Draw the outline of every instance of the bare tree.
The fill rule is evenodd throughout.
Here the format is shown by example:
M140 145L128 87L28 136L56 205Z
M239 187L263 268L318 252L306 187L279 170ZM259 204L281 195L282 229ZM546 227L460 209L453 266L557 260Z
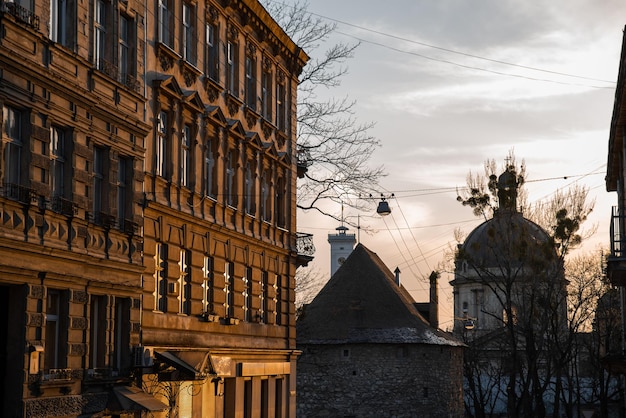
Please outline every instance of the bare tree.
M324 49L336 28L336 24L330 23L308 11L308 1L297 1L292 4L269 0L261 0L268 11L294 41L311 56L300 77L298 92L297 115L298 130L297 135L298 159L301 166L297 203L299 209L307 211L312 210L339 220L340 216L329 211L324 203L328 201L344 204L359 209L367 207L371 202L358 198L378 189L378 182L384 175L383 168L369 165L373 153L380 144L378 140L369 133L373 123L360 124L355 116L355 102L346 97L336 98L332 96L332 88L339 86L342 78L348 72L344 63L353 56L358 44L335 43ZM324 98L325 94L330 94L330 98Z
M466 379L473 410L478 416L490 414L489 405L496 405L493 397L501 397L506 404L507 415L512 417L531 416L543 417L549 415L558 416L562 412L571 417L573 401L572 376L570 367L581 324L588 323L591 297L587 293L579 292L575 304L568 295L568 283L564 269L566 256L589 235L579 232L594 204L587 202L587 190L582 188L556 193L548 203L529 210L522 187L525 180L525 166L516 164L512 153L508 156L503 175L497 176L493 160L485 164L485 176L468 175L468 188L460 192L458 200L464 205L470 206L476 215L486 217L480 241L470 236L456 254L455 284L469 284L473 289L489 295L489 302L480 314L493 325L488 332L476 333L469 346L474 353L468 360L479 358L479 364L466 364ZM533 217L535 222L522 218L521 210ZM491 396L485 396L486 386L490 386ZM481 366L489 365L489 370L480 370ZM494 375L493 370L501 372L500 376ZM500 360L501 368L495 367Z

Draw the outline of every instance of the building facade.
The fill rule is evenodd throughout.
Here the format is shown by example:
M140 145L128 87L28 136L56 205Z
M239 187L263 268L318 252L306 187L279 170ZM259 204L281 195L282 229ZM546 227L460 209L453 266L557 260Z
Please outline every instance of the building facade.
M162 0L145 26L149 37L146 57L147 119L152 128L147 142L145 164L144 254L142 344L155 365L144 374L143 388L178 410L179 416L251 416L255 414L286 417L295 415L295 270L298 264L295 201L297 170L295 113L297 78L307 58L255 0L197 2Z
M626 155L624 149L626 130L626 34L623 41L616 88L614 105L609 134L606 182L606 189L610 192L616 192L617 201L612 210L610 233L610 253L607 259L607 264L606 268L607 276L611 283L619 289L619 296L622 315L621 338L623 343L621 350L614 350L608 353L605 359L605 365L613 373L626 374L626 356L623 349L626 338L626 323L624 319L624 312L626 312L626 192Z
M295 361L294 270L312 257L299 257L295 218L296 175L295 114L297 76L308 58L256 1L122 1L24 0L0 3L0 103L3 114L0 171L0 416L98 416L133 414L139 411L182 416L235 416L249 412L295 416Z
M142 207L141 188L144 160L144 141L150 129L143 116L145 100L137 74L144 71L142 61L123 54L123 34L114 32L101 39L109 50L119 52L118 65L128 65L126 72L113 71L111 63L98 55L99 26L92 2L1 2L0 6L0 100L2 108L2 135L0 167L0 344L0 416L73 416L105 410L111 387L129 385L132 367L131 346L139 344L142 263L140 238ZM129 4L116 4L109 17L132 27L140 16ZM132 42L133 48L144 41L144 32L136 30Z

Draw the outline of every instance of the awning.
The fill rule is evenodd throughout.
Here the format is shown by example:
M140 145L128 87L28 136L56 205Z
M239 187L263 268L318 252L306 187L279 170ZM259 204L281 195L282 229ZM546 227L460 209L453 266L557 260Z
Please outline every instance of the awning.
M209 373L211 369L208 350L170 350L166 351L154 351L156 359L163 362L177 370L180 373L170 374L171 380L204 380Z
M160 411L168 409L169 407L149 394L136 387L122 386L116 386L113 390L120 405L124 411L135 411L139 410L156 411Z

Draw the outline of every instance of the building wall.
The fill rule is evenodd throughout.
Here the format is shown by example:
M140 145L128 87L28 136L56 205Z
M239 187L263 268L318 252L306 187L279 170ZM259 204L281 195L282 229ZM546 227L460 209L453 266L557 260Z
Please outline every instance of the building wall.
M361 417L463 417L462 379L463 356L461 347L408 344L356 344L338 345L308 345L301 347L303 352L298 361L297 393L298 417L305 418L328 416Z
M142 346L155 352L191 349L207 352L211 364L205 369L212 377L203 383L181 377L168 381L147 370L143 380L145 389L169 403L173 392L166 388L178 385L199 387L190 401L207 416L261 416L278 407L286 417L295 415L295 352L296 186L296 100L297 78L306 57L255 0L191 2L172 0L161 2L146 22L147 103L146 120L153 128L146 141L144 233L144 256ZM190 35L195 42L185 42Z
M144 98L135 78L121 79L113 68L95 63L93 51L93 9L90 2L63 2L68 8L55 14L56 4L37 2L2 3L0 17L2 32L0 39L0 104L3 110L0 162L0 297L4 302L0 311L0 416L70 416L103 410L108 396L106 385L130 383L131 346L139 343L141 265L139 232L141 225L141 187L144 154L143 141L149 130L142 117ZM124 13L139 17L130 4L116 3L110 15L116 21ZM143 42L143 32L137 31L132 45ZM143 72L142 63L138 61L134 69ZM111 37L111 50L118 48ZM61 25L60 17L68 19ZM84 25L79 28L79 16Z
M36 0L0 3L0 104L3 114L0 162L0 302L0 365L0 416L74 416L105 411L111 386L137 384L168 402L173 400L155 392L170 387L182 388L174 398L206 416L233 416L243 413L244 404L256 412L272 398L270 410L281 409L283 416L294 416L295 350L294 276L296 265L295 198L296 179L295 114L297 76L306 58L256 1L251 0L188 2ZM161 380L152 365L143 369L133 354L182 347L209 350L221 373L203 381ZM215 60L209 57L207 27L214 27ZM156 270L167 272L161 276L162 293L158 293ZM156 244L167 249L157 264ZM165 155L157 147L159 138L166 138ZM53 147L63 137L64 150ZM206 256L214 261L208 269L204 263ZM227 265L232 265L232 274L225 275ZM246 72L246 56L253 65ZM168 305L157 305L159 295ZM142 370L143 380L132 380Z

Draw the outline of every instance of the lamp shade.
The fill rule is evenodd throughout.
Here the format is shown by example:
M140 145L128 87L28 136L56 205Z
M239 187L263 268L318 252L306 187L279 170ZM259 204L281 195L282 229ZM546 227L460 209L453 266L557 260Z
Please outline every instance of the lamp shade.
M376 211L379 215L384 216L391 214L391 210L387 201L383 199L379 203Z

